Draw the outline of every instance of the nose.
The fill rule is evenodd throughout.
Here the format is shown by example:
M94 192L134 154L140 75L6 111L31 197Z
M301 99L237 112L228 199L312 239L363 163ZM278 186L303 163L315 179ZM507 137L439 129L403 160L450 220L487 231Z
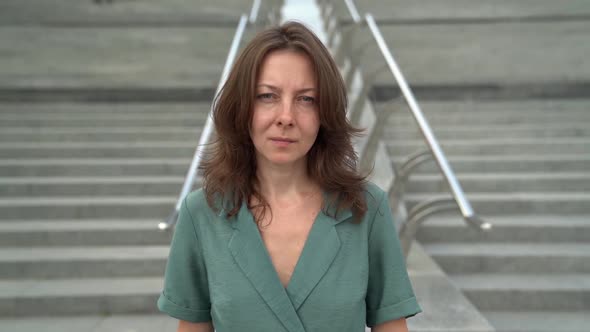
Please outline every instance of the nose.
M291 102L287 101L286 101L281 104L281 107L278 115L277 118L277 125L282 126L293 126L294 122L293 112L294 112L293 106Z

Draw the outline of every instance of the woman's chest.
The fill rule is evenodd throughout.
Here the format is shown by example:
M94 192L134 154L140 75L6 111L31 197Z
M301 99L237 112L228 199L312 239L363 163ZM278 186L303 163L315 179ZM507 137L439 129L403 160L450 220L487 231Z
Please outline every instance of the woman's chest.
M272 221L259 227L260 235L269 256L283 286L287 286L295 269L310 233L317 215L318 211L281 211L274 213Z
M201 237L206 262L213 316L221 319L231 314L237 323L250 320L253 315L274 317L273 310L296 310L302 320L318 320L346 312L345 317L355 317L364 307L364 300L368 278L368 262L366 232L363 226L345 222L335 225L333 219L321 214L306 227L294 228L281 228L278 222L273 221L275 227L269 226L261 232L252 220L242 219L233 225L233 229L225 224L217 224L213 227L206 227ZM236 312L245 312L244 317L239 318L234 316ZM321 307L322 317L316 317ZM280 278L281 273L288 278Z

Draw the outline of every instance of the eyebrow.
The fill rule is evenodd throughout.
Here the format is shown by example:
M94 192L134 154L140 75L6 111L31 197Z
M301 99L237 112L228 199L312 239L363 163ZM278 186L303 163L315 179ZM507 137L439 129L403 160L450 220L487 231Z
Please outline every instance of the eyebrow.
M268 84L260 84L256 87L258 88L262 87L266 87L274 91L281 91L281 89L272 85ZM314 88L305 88L296 91L297 93L301 93L313 91L314 91L318 90Z

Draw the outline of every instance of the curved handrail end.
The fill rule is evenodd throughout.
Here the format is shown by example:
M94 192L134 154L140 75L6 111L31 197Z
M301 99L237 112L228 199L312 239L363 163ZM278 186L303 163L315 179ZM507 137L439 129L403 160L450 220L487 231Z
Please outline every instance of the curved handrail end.
M173 225L174 226L177 221L179 214L178 210L175 209L166 219L166 220L159 223L158 225L158 229L162 231L165 231L171 229Z
M476 215L470 215L472 216L468 216L464 217L464 220L470 225L479 229L483 231L489 231L493 228L492 224L483 220L483 219Z

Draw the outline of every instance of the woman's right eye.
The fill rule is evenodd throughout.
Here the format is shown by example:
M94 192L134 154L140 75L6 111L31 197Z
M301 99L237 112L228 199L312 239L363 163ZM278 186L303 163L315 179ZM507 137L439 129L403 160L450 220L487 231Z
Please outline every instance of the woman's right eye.
M257 95L257 99L266 100L270 100L274 97L272 93L262 93Z

